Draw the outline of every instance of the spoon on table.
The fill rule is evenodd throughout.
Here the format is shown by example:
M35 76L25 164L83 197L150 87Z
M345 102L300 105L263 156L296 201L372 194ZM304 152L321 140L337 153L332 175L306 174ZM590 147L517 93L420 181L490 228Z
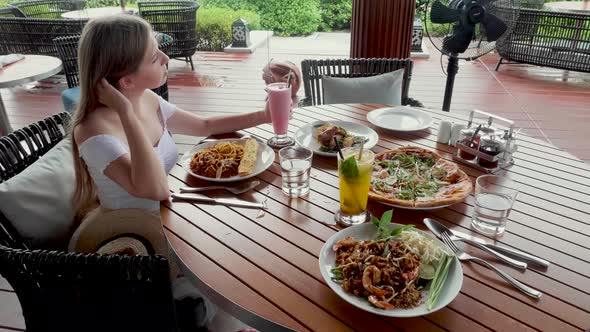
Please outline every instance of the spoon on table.
M180 188L180 193L191 193L204 191L208 190L219 189L223 189L228 191L234 194L241 194L246 192L254 188L260 184L260 181L254 181L242 183L236 186L223 186L219 185L202 187L184 187Z

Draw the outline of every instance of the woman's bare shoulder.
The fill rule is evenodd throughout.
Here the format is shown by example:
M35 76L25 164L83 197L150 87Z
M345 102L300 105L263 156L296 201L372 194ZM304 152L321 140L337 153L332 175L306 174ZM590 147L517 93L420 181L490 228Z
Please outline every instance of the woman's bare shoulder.
M108 134L118 136L121 126L119 117L116 111L105 107L102 107L88 113L84 120L74 128L74 136L77 143L79 145L89 138L98 135Z

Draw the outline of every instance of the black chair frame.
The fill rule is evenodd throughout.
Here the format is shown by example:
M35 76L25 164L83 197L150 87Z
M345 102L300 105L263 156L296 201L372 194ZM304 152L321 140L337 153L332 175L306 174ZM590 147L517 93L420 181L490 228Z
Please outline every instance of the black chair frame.
M196 15L199 5L196 1L138 1L139 15L153 26L153 30L170 35L173 39L172 44L166 49L166 53L170 58L177 59L187 62L191 65L191 70L195 70L192 58L196 51L197 47L196 24L197 20Z
M412 75L413 62L409 59L398 59L376 58L367 59L357 58L349 59L334 59L312 60L302 60L301 65L305 98L300 102L300 106L307 106L324 104L322 81L323 76L337 77L342 78L368 77L382 74L398 70L404 68L404 74L402 88L402 105L419 106L423 106L420 102L408 97L408 93Z

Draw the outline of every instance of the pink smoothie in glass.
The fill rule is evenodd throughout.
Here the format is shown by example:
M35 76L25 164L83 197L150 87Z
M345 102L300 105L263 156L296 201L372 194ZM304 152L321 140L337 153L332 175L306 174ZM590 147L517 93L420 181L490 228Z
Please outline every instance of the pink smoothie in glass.
M273 83L268 85L267 84L267 89L269 101L269 107L274 131L276 135L285 135L287 134L289 118L291 106L291 88L285 83Z

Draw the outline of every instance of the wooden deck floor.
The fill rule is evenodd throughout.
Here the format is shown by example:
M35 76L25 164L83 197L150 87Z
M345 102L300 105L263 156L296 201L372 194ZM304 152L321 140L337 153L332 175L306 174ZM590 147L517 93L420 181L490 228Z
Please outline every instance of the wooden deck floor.
M454 90L452 113L467 113L473 109L485 110L516 121L526 134L544 139L589 162L590 158L590 146L585 135L590 126L590 74L577 73L525 65L505 65L498 72L494 71L497 55L489 54L475 61L461 63ZM253 54L234 54L199 52L193 57L196 67L194 72L183 62L171 61L169 75L170 100L182 108L207 115L223 113L249 112L263 107L265 95L261 72L269 58L290 60L298 64L304 58L335 58L348 57L347 44L334 42L333 38L326 42L318 38L272 38L269 48L260 48ZM59 93L66 87L65 77L58 75L49 79L1 91L13 127L18 128L63 110ZM441 108L446 77L441 70L440 57L430 48L432 56L427 59L416 59L410 92L410 96L423 102L427 107ZM0 277L0 331L24 330L24 323L17 297L7 282ZM348 43L347 34L336 38Z

